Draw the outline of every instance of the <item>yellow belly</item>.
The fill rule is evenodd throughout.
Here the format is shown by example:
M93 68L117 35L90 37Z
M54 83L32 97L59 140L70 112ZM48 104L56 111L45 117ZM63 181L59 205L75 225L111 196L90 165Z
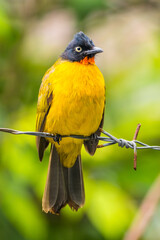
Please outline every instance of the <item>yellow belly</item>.
M105 96L104 78L96 65L92 64L84 65L80 63L74 62L64 62L57 66L55 70L49 77L51 80L49 81L53 92L53 101L48 114L47 117L44 131L62 135L74 134L88 136L95 132L98 128L101 121L104 108ZM57 149L60 154L63 165L69 167L73 165L75 161L78 154L80 154L82 144L84 140L80 140L69 138L61 140L60 145L56 144ZM51 138L47 140L52 141Z

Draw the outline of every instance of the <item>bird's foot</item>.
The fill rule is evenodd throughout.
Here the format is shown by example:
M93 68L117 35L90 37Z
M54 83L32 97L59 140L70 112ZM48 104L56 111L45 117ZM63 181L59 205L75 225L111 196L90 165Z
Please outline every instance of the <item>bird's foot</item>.
M61 140L62 140L62 136L59 134L55 134L54 139L54 141L58 143L59 145Z
M97 140L97 134L95 133L91 135L90 134L90 139L93 140Z

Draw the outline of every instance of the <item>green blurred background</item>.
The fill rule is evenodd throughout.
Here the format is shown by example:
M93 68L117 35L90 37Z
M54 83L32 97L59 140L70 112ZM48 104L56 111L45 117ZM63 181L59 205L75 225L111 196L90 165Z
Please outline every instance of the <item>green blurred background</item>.
M132 139L138 122L142 124L138 139L152 145L160 145L160 27L160 4L158 0L147 1L143 0L65 0L0 0L0 127L8 127L20 130L35 131L36 105L39 87L44 73L56 60L76 32L82 30L93 39L95 45L103 48L104 53L97 56L96 61L106 80L106 97L107 95L104 129L117 137ZM115 146L98 149L94 157L89 156L83 149L82 154L86 195L86 205L77 212L73 212L67 207L61 211L61 216L55 216L41 212L41 201L46 179L49 154L48 150L42 163L39 162L34 137L28 136L14 136L0 133L0 239L29 240L72 239L81 240L86 239L101 240L105 239L114 240L122 239L129 228L147 192L151 188L154 181L159 174L160 164L160 152L151 150L144 150L138 151L138 171L133 171L133 151L119 148ZM159 204L141 239L146 240L160 239L160 204Z

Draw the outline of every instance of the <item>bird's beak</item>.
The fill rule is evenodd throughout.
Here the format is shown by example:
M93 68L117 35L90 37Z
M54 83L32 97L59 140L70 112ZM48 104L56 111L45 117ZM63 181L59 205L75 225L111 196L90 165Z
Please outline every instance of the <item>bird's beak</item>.
M92 55L94 55L98 53L104 52L103 51L101 48L97 47L93 47L93 48L84 52L84 53L86 56L94 54Z

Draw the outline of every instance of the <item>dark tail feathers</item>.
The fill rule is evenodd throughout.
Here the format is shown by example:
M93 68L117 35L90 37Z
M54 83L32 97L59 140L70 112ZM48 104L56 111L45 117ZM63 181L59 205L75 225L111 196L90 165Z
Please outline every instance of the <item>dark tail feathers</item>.
M84 206L83 205L85 200L84 187L81 162L81 158L80 154L77 158L75 163L73 167L69 168L64 167L61 163L56 149L54 145L51 146L51 151L49 163L47 180L44 192L42 203L42 207L43 211L48 212L50 212L54 214L59 214L60 211L67 203L71 208L72 209L77 211L80 207Z

